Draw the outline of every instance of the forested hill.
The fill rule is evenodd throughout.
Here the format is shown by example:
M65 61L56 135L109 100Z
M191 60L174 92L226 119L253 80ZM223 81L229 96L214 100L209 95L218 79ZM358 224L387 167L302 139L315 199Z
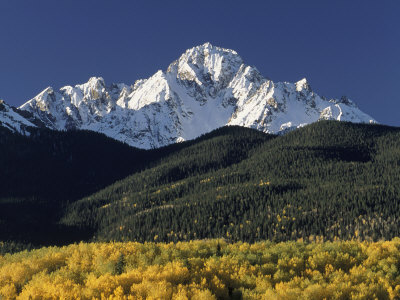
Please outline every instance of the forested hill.
M312 239L356 239L369 240L388 239L400 235L400 128L340 122L322 121L277 137L260 134L255 131L238 128L224 128L167 155L156 164L123 180L119 181L96 193L70 205L61 221L63 225L76 227L98 241L119 240L154 241L176 241L219 237L228 241L283 240Z
M317 239L388 239L399 235L400 165L400 129L381 125L366 125L329 121L321 121L281 136L267 135L255 130L238 127L223 127L195 140L152 150L139 150L96 133L85 131L60 132L33 128L29 137L22 136L0 128L0 241L8 241L2 247L10 245L31 243L35 246L70 243L81 240L101 240L171 241L221 237L229 241L281 240Z
M187 147L191 149L198 143L200 148L207 140L223 144L228 148L223 155L216 153L212 165L202 167L217 169L239 161L247 156L248 151L272 137L262 133L247 129L233 127L220 129L194 140L154 150L145 150L137 149L92 131L54 131L46 129L30 128L29 136L20 135L0 126L0 241L12 241L12 244L18 243L38 245L65 244L90 237L90 233L81 231L70 226L66 227L58 222L68 205L138 171L157 165L161 159L175 153L185 153ZM242 139L246 145L236 150L234 145ZM211 154L206 148L204 155L208 158Z

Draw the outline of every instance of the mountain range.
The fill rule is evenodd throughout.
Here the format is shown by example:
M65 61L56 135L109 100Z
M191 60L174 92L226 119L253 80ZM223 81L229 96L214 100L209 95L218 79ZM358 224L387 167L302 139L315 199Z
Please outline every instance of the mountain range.
M9 106L5 102L0 103L0 124L10 129L24 133L27 126L41 126L56 130L84 129L102 133L110 137L136 147L146 149L156 148L192 139L225 125L236 125L256 129L266 133L276 133L285 132L321 120L335 120L359 123L377 123L374 119L360 110L347 96L340 99L327 99L316 94L305 78L295 83L275 82L261 75L255 67L247 65L235 51L213 46L209 42L205 44L189 49L176 60L170 64L166 71L158 71L148 79L138 80L133 84L129 85L123 83L107 85L102 77L93 77L85 84L63 87L57 90L49 86L39 94L16 109Z

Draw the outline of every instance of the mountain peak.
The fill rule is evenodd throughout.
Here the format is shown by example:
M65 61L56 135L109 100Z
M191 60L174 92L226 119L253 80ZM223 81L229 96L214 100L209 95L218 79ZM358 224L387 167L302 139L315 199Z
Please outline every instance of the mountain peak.
M86 99L91 99L95 100L101 98L106 91L106 87L104 79L101 77L91 77L86 84L76 85L75 88L81 89L84 95L85 100Z
M304 78L295 83L296 87L296 90L299 91L304 90L302 89L309 91L311 91L311 88L306 78Z
M176 77L181 83L191 90L190 94L197 98L204 98L204 95L209 94L226 87L238 71L243 62L239 55L235 51L214 46L209 43L205 43L205 44L188 49L179 58L168 67L167 73L169 73Z
M209 42L205 42L204 44L193 47L187 50L186 52L189 51L193 51L194 49L201 52L207 52L211 51L218 52L222 54L226 54L229 53L233 55L237 55L238 54L235 50L224 48L217 46L213 45Z
M214 46L211 43L207 42L203 44L189 49L185 51L186 52L182 55L188 54L186 55L196 55L200 54L204 55L217 54L223 56L230 56L228 55L238 56L238 54L235 50Z
M93 84L95 84L100 83L104 85L104 81L103 77L90 77L88 81L88 83Z
M200 47L205 49L208 48L206 49L211 49L213 47L211 43L209 42L205 42L205 43L197 47Z
M264 132L273 133L302 126L323 119L327 119L368 123L372 118L361 111L347 99L329 101L313 92L305 78L295 83L276 83L262 76L256 68L245 64L236 51L215 46L208 42L187 50L175 61L171 63L166 72L159 71L147 79L136 81L134 85L114 84L107 87L102 77L91 77L87 83L62 88L58 91L42 93L21 106L20 109L29 111L50 128L62 130L75 128L98 131L119 140L140 148L156 148L183 140L189 140L222 126L229 125L236 125L258 129Z
M92 88L98 89L105 88L105 82L103 78L101 77L90 77L87 83L85 84Z

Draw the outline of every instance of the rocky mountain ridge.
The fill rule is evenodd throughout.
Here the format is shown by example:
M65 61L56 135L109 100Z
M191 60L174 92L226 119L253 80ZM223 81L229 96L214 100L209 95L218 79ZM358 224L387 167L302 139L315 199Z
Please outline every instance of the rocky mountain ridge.
M4 100L0 100L0 126L7 128L13 132L18 132L24 134L30 134L27 130L28 127L36 127L36 125L28 119L32 119L32 117L29 113L25 113L7 104Z
M281 82L276 83L262 76L256 68L245 64L242 59L235 51L213 46L207 43L188 50L177 60L170 64L166 71L158 71L148 79L138 80L132 85L114 84L107 86L102 77L91 77L87 83L74 86L65 86L58 90L48 87L38 95L18 108L30 113L49 128L58 130L85 129L96 131L139 148L155 148L182 141L191 139L217 128L227 125L238 125L257 129L264 132L277 133L299 127L323 119L367 123L376 121L363 112L350 100L346 98L328 100L315 94L305 78L295 83Z

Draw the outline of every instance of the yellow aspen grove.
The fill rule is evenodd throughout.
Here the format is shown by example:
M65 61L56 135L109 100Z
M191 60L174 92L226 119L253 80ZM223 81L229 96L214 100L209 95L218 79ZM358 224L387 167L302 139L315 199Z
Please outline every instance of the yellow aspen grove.
M173 243L139 243L135 242L115 243L83 243L62 247L51 247L0 256L0 299L7 299L400 299L400 277L398 269L400 262L400 238L389 241L379 242L342 241L326 242L287 242L275 243L267 241L250 244L241 242L231 244L223 240L203 240Z

